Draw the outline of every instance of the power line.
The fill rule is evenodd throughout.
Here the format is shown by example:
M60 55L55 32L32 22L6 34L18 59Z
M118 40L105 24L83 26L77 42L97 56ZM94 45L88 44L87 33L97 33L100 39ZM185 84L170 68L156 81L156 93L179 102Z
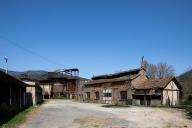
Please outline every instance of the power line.
M35 52L28 49L17 43L16 43L13 41L1 35L0 34L0 38L7 41L9 43L15 46L16 47L17 47L23 50L24 51L29 53L40 58L45 61L50 63L51 64L55 65L60 67L61 65L43 56L37 53L35 53Z

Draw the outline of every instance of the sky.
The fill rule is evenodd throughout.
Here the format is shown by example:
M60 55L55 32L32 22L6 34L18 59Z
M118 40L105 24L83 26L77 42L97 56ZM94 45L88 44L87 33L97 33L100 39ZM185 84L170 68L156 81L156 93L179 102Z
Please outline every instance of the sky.
M0 68L5 68L5 56L9 58L8 64L10 70L20 71L33 70L42 70L53 71L59 68L80 68L80 76L88 78L97 75L116 72L140 67L141 58L143 55L148 62L156 64L162 61L174 66L177 75L183 73L188 67L192 65L192 1L190 0L16 0L0 0Z

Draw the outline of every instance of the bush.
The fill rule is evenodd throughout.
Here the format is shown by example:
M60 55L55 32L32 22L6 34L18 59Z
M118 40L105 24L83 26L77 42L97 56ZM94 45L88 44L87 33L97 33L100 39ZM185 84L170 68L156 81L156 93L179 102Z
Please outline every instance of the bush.
M187 115L191 117L192 119L192 106L188 106L190 105L186 106Z
M188 101L192 101L192 95L189 95L187 98Z
M5 122L7 121L12 117L18 112L19 112L19 110L13 106L11 105L7 105L6 103L2 103L0 106L0 125Z
M31 107L23 109L24 110L16 111L18 112L13 115L9 115L9 117L3 117L0 123L0 128L18 128L20 124L21 124L27 119L27 115L31 112L37 108L37 106L31 106Z

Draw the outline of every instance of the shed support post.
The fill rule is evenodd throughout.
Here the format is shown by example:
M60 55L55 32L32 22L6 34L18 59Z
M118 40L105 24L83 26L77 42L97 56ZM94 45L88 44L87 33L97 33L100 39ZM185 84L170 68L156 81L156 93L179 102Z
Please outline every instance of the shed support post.
M144 92L144 104L145 108L147 105L146 96L146 92Z
M9 103L11 106L12 102L12 95L11 84L9 86L9 95L10 93L9 98Z
M43 96L43 101L44 99L45 91L44 87L44 83L43 86L43 92L42 90Z
M21 92L21 86L20 89L20 109L21 107L22 103L21 105L22 101L21 98L22 100L21 95L22 95Z

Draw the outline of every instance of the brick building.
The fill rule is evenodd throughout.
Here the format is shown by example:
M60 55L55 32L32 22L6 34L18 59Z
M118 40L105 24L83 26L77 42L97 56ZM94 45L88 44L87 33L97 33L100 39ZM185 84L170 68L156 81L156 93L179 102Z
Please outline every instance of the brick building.
M77 87L79 84L79 78L78 74L79 70L77 69L59 69L61 70L57 70L54 72L49 72L41 77L38 81L43 90L43 97L46 98L62 98L60 97L71 99L75 99L77 96Z
M180 98L180 93L181 91L179 87L179 83L177 81L174 77L171 77L163 79L148 79L146 72L143 65L141 65L141 68L130 70L112 74L109 74L92 77L92 80L89 81L85 83L84 88L83 99L86 101L96 102L110 104L126 104L143 105L147 106L154 105L175 105L179 104Z
M93 77L92 80L85 83L84 94L84 99L87 100L91 100L96 102L105 103L114 104L118 103L131 104L133 98L132 96L133 94L132 87L131 85L136 82L142 80L147 79L147 77L144 69L133 69L135 70L130 70L113 74L110 74L98 76Z

